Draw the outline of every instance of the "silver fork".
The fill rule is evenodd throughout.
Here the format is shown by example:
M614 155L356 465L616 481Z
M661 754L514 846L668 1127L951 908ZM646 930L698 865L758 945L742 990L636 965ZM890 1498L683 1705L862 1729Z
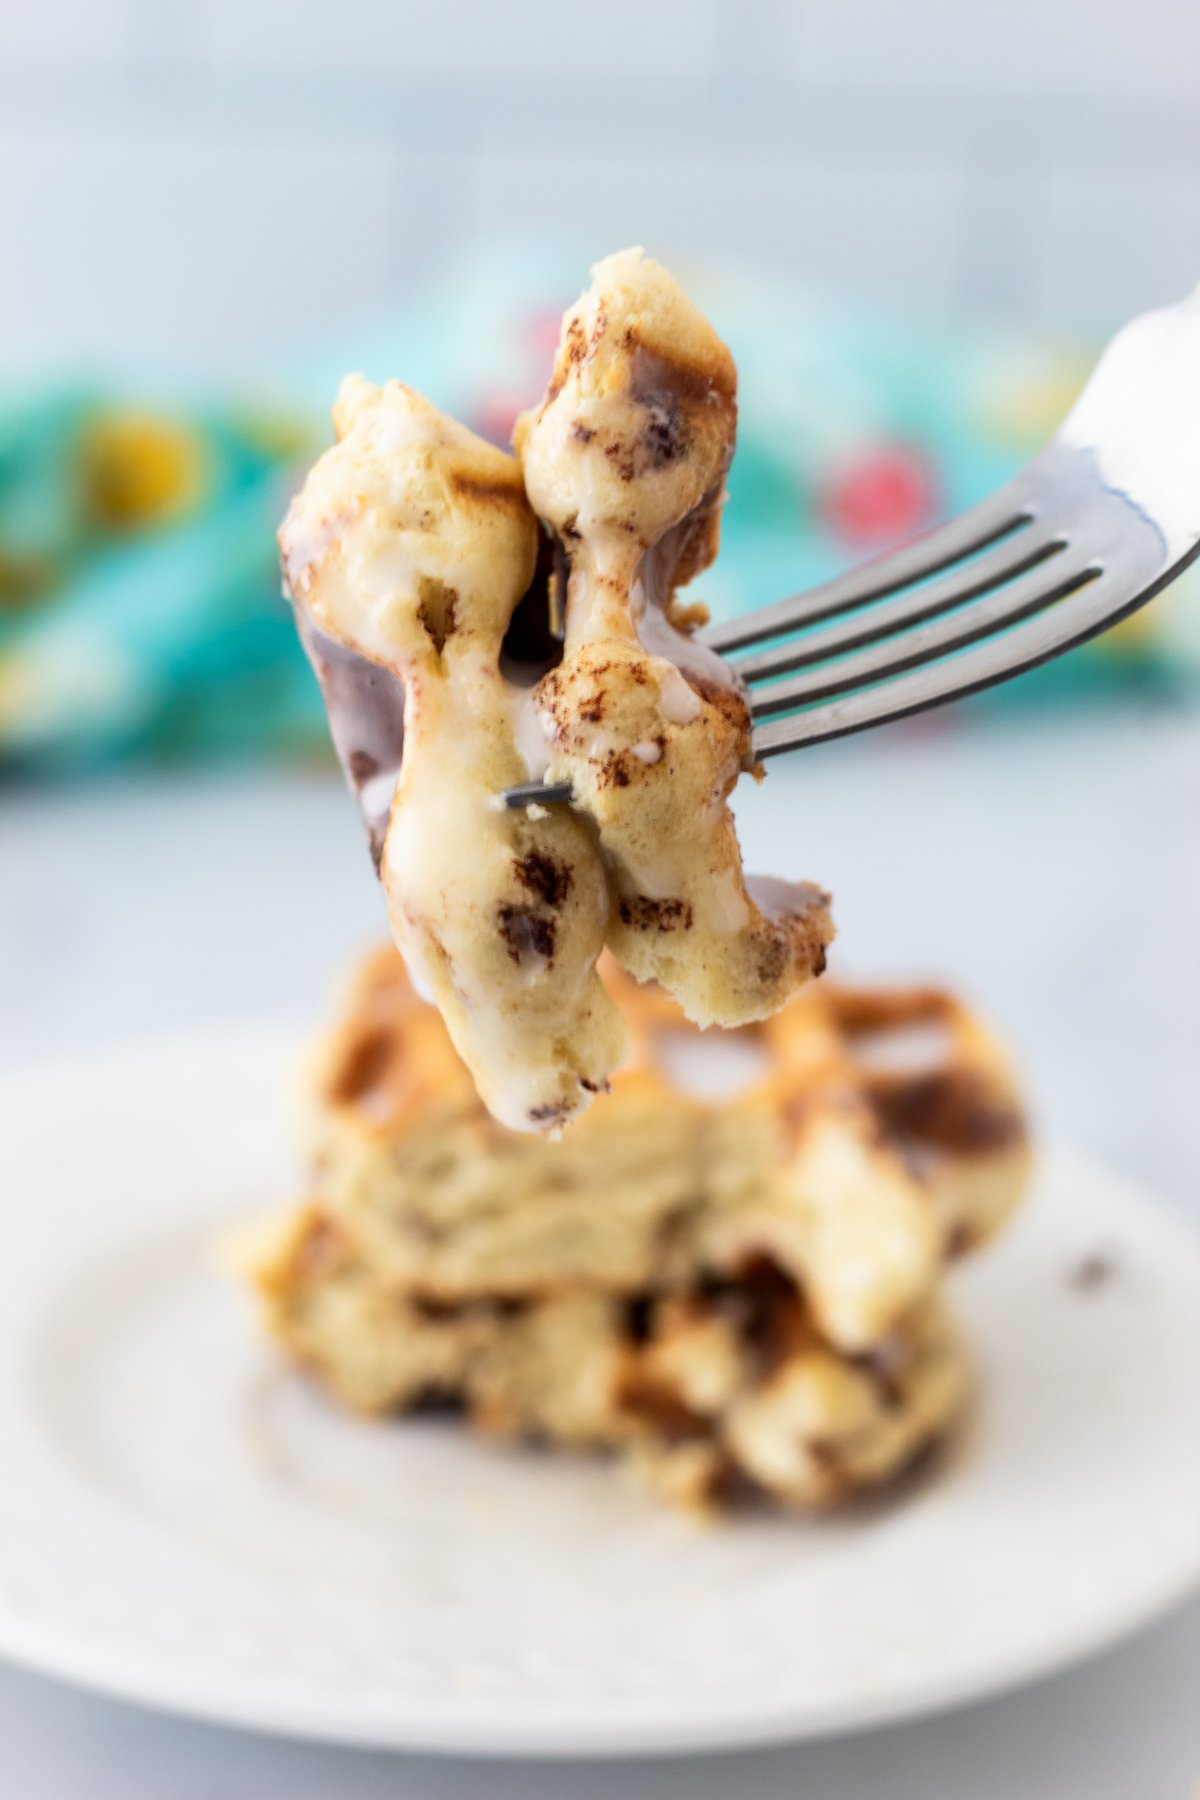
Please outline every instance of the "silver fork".
M753 755L759 759L889 722L1007 680L1108 629L1156 595L1200 553L1200 293L1200 287L1181 303L1137 318L1111 341L1080 398L1051 442L996 494L912 544L828 582L701 633L703 642L726 657L751 694ZM530 783L505 791L509 806L570 801L569 785Z

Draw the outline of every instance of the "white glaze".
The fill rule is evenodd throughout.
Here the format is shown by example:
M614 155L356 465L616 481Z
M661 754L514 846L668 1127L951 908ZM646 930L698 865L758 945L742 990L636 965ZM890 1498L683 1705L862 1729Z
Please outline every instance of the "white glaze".
M544 780L551 759L551 747L545 730L546 716L535 704L535 690L510 686L508 692L514 742L525 767L527 779L532 782Z
M660 702L663 714L670 723L681 726L689 724L699 717L701 710L701 702L699 696L673 664L667 664L662 669L660 681Z

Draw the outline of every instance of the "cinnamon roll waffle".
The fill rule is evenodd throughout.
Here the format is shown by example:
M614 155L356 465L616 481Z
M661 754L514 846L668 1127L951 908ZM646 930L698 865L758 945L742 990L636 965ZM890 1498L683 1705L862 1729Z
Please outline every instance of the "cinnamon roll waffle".
M367 1413L399 1413L433 1401L456 1403L489 1432L617 1452L668 1497L695 1504L754 1490L797 1507L826 1505L896 1474L955 1421L969 1389L969 1358L942 1296L946 1264L997 1232L1021 1196L1030 1160L1024 1116L1007 1060L991 1034L961 1003L940 990L811 985L773 1018L731 1034L701 1035L659 988L638 985L611 963L602 970L628 1021L633 1053L605 1098L559 1143L507 1131L487 1113L437 1014L416 996L391 949L370 957L354 979L345 1016L316 1058L310 1084L311 1197L257 1245L252 1271L272 1334L346 1405Z
M485 443L399 382L344 381L333 415L338 441L316 464L279 532L285 582L325 693L332 731L368 825L396 940L422 993L436 1005L491 1114L514 1130L553 1132L585 1109L623 1059L625 1033L595 970L605 942L631 973L669 988L693 1022L734 1026L767 1017L822 968L833 931L827 895L812 885L745 880L728 796L752 760L748 702L736 677L694 637L705 609L681 604L677 592L713 560L736 423L736 374L728 350L664 269L631 250L596 266L592 288L568 314L545 400L518 423L516 459ZM573 805L505 810L502 790L541 777L571 783ZM516 621L541 613L542 661L516 667ZM561 641L546 641L552 593L563 624Z

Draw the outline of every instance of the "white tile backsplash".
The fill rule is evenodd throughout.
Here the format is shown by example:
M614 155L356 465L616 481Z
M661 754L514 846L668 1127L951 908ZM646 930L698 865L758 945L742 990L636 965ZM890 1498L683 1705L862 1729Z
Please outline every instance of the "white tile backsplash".
M499 155L486 158L479 170L474 222L482 235L529 230L531 218L569 221L571 240L595 244L597 254L638 242L668 262L672 257L727 256L838 289L851 296L915 309L939 307L950 288L957 222L966 196L958 173L919 165L879 168L872 163L788 157L719 156L711 151L651 158L565 151L548 164L532 156Z
M1200 0L822 0L611 0L600 10L548 0L338 0L0 0L0 361L74 357L182 358L208 366L255 358L278 341L316 336L396 294L432 260L503 232L562 231L599 252L625 242L732 257L904 310L976 311L1073 330L1102 329L1148 299L1183 291L1200 272Z
M22 251L0 262L0 340L5 358L20 367L112 357L128 363L165 363L207 369L247 365L270 350L333 330L351 312L382 303L405 273L397 264L396 245L428 246L446 170L431 161L400 183L393 157L351 149L266 142L217 143L160 132L109 139L0 135L0 241Z
M1041 274L1034 293L1034 314L1044 324L1067 318L1104 337L1136 312L1180 299L1200 281L1200 201L1195 183L1140 177L1086 177L1073 172L1051 175L1046 192L1047 213Z
M780 51L805 80L851 87L867 85L903 86L932 96L959 85L973 95L1048 95L1064 99L1097 96L1120 101L1140 96L1200 101L1200 7L1192 0L1014 0L803 0L793 5L779 7Z
M0 0L0 66L45 62L95 61L104 64L121 63L130 55L136 41L138 26L138 0Z
M569 84L577 74L623 79L643 73L668 74L674 83L707 79L712 72L720 0L605 0L604 6L563 4L563 0L520 0L520 4L483 4L473 0L338 0L338 5L297 4L295 0L208 0L212 52L219 61L261 67L302 65L385 69L397 77L484 71L502 80L555 79ZM396 106L404 107L404 91L397 87Z

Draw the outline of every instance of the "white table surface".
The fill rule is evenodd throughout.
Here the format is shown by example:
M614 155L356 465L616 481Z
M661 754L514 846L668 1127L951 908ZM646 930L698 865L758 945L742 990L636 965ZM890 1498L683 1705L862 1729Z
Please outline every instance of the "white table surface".
M841 934L837 965L869 974L936 974L966 988L1005 1030L1022 1059L1039 1121L1149 1182L1200 1217L1200 715L1126 708L1061 727L1033 718L958 733L936 719L811 752L774 772L738 809L751 865L819 879L833 888ZM382 911L347 798L328 774L136 776L55 788L0 787L0 1068L152 1032L252 1016L319 1020L339 968L382 927ZM374 1800L375 1796L643 1797L800 1795L813 1800L1137 1799L1189 1795L1200 1775L1200 1603L1195 1599L1136 1640L1038 1688L858 1739L715 1758L568 1766L421 1759L294 1745L155 1716L0 1665L0 1796L29 1800Z

